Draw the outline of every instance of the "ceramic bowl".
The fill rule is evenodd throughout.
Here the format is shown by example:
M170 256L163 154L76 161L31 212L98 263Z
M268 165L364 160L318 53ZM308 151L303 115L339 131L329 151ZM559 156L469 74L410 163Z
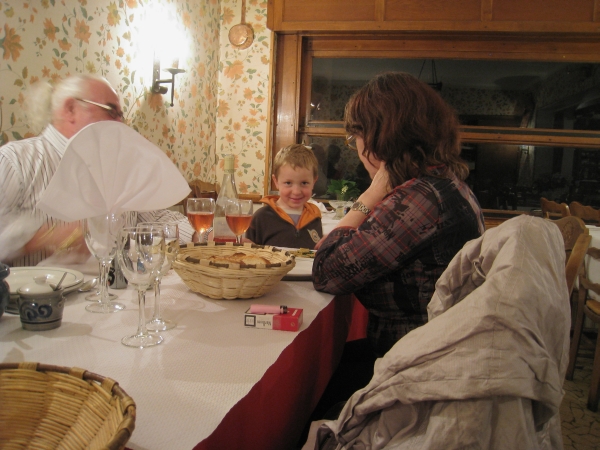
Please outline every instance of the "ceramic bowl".
M55 291L48 285L32 284L22 286L18 289L19 299L18 301L19 313L23 329L33 331L43 331L61 327L64 305L63 289Z

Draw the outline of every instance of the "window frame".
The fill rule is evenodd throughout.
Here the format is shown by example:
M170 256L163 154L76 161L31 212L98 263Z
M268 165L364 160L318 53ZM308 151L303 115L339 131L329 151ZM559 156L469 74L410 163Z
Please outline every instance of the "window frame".
M275 93L274 112L275 121L270 158L271 163L277 151L284 146L301 141L301 136L344 137L345 133L342 121L309 121L312 72L312 59L321 57L336 58L383 58L513 60L600 63L600 37L593 35L555 35L515 33L507 34L455 33L451 34L435 33L397 33L389 34L367 33L356 35L284 34L278 33L276 41ZM478 126L460 126L462 143L491 143L600 149L600 131L554 130L550 129Z

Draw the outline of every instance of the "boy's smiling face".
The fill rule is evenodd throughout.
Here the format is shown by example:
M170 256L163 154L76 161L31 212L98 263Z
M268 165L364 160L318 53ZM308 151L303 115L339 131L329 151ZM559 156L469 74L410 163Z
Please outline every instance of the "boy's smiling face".
M279 201L285 206L293 210L301 209L306 202L311 198L314 185L316 181L312 171L305 168L298 167L294 168L285 163L279 170L278 176L273 175L272 180L279 192L280 197Z

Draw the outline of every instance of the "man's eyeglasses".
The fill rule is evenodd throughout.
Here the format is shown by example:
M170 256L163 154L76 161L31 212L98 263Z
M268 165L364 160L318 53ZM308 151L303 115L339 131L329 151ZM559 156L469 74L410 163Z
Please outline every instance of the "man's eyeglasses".
M356 136L352 135L348 135L346 136L345 145L347 146L351 149L353 150L357 150L356 141Z
M120 111L116 105L110 103L108 104L103 104L95 102L90 100L79 98L74 98L79 101L97 106L107 111L111 118L115 120L119 120L122 121L124 116L122 111Z

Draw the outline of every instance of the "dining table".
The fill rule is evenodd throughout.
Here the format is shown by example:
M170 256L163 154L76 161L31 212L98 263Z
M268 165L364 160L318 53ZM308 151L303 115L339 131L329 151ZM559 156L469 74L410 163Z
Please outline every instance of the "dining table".
M156 347L132 348L121 345L121 338L137 329L139 311L136 291L130 287L111 290L127 308L123 311L107 314L86 312L85 293L74 292L66 296L61 327L46 331L28 331L22 328L18 315L5 313L0 319L0 361L16 363L27 361L67 367L78 367L117 381L136 403L136 427L126 446L131 449L268 449L293 449L338 363L349 332L356 301L350 295L336 296L316 291L310 281L281 281L260 298L239 300L212 299L191 291L172 269L163 279L161 285L162 316L177 323L176 328L161 333L165 341ZM298 332L249 328L244 325L244 313L255 303L303 308L303 322ZM153 292L148 290L145 312L147 319L152 316ZM87 280L95 275L90 267L98 268L95 264L79 267Z

